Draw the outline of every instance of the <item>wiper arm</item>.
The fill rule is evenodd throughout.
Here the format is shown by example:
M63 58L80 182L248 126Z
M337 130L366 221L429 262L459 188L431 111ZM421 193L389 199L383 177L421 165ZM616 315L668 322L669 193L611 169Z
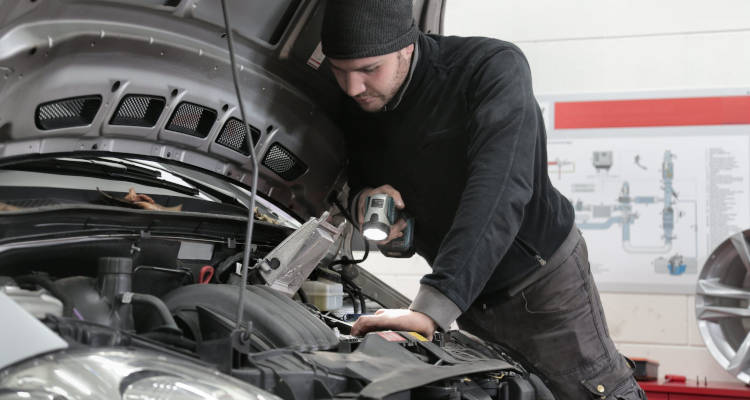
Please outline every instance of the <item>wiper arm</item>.
M210 186L186 177L180 176L180 178L204 192L218 199L223 203L228 204L242 208L243 210L247 210L248 207L241 202L236 198L230 195L228 195Z
M124 162L119 160L111 159L100 157L85 157L80 160L90 160L96 163L106 165L112 165L113 168L118 168L118 166L125 168L128 172L137 174L141 174L157 178L161 178L161 172L156 170L143 167Z
M237 198L227 194L211 186L187 177L180 173L167 168L170 174L178 176L179 178L195 188L217 199L223 203L238 206L244 210L248 207L240 202ZM108 163L114 163L118 165L121 165L133 171L142 171L148 174L153 174L157 177L161 176L160 172L155 170L142 167L127 162L98 157L97 157L87 159L94 159L101 162ZM130 162L137 163L137 161L132 161Z
M109 160L95 161L56 158L54 159L34 160L16 164L4 165L2 169L31 171L36 172L54 173L67 175L86 176L100 178L108 178L127 181L157 187L165 188L173 191L191 196L196 196L201 192L197 189L161 179L161 174L157 171L115 162Z

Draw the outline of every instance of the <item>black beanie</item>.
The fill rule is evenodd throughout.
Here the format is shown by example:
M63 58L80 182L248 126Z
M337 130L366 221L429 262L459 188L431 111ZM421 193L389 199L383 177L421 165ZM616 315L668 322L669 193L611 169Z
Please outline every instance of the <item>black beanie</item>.
M347 59L378 56L394 52L404 48L416 41L418 36L417 28L412 15L412 0L328 0L325 9L321 36L323 53L328 57L336 59Z

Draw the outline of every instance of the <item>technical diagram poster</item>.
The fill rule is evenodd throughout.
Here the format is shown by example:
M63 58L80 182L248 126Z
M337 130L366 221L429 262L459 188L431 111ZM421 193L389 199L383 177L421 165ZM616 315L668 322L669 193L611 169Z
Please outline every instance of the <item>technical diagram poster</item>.
M587 242L592 271L600 288L609 291L638 291L672 293L694 293L698 275L706 259L715 248L732 234L750 228L750 125L716 126L603 128L564 130L548 129L548 166L550 179L554 186L572 202L576 212L576 222Z

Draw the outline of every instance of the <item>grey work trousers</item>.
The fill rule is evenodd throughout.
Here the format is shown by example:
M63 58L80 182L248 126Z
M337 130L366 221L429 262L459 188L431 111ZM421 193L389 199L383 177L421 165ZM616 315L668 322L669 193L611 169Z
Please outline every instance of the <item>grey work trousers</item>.
M645 395L632 376L632 368L628 360L617 351L610 337L597 289L591 275L586 243L575 226L568 237L533 281L513 296L500 298L493 302L475 303L458 320L459 327L485 340L503 345L541 377L558 400L605 399L646 400Z

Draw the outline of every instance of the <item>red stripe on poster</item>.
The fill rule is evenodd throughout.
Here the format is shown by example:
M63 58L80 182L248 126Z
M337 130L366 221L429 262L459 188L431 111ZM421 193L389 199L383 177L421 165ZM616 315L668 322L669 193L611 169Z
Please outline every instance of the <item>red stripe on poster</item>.
M678 98L668 99L626 100L571 102L555 102L555 129L615 128L624 127L692 126L715 125L750 124L750 96L733 96L727 97Z

